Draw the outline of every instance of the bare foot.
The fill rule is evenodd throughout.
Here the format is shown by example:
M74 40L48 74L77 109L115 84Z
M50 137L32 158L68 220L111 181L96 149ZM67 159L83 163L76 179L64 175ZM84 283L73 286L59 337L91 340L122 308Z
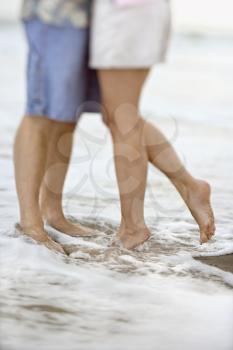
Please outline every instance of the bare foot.
M149 239L151 234L150 233L149 229L146 227L142 228L136 229L135 230L129 229L121 229L121 227L118 233L117 232L117 237L120 241L125 249L133 249L137 247L145 242Z
M94 235L94 233L93 229L90 229L78 224L75 224L65 218L66 217L57 218L53 218L45 219L48 225L57 230L67 235L74 237L80 236L85 237L89 237Z
M17 223L16 228L20 233L28 236L37 242L44 245L45 246L49 249L55 251L60 252L58 253L66 254L62 246L58 243L52 240L43 228L39 227L31 228L25 228L18 224Z
M214 214L211 205L210 201L211 191L210 185L206 182L201 180L196 180L196 184L193 188L188 190L187 197L185 201L192 215L196 221L199 226L200 232L200 244L205 243L212 238L215 232L215 223Z

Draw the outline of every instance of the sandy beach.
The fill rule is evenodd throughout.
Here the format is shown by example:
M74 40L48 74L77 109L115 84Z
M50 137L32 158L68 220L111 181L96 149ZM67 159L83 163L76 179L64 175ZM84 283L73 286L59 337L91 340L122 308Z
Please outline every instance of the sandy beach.
M18 211L12 160L12 149L15 132L24 110L26 50L22 29L19 25L6 23L0 27L0 126L1 130L0 147L1 178L0 191L0 328L0 350L78 350L178 350L182 348L192 350L232 350L233 304L232 292L233 284L232 264L233 254L233 220L232 209L233 187L232 181L233 167L232 143L233 137L233 47L231 38L226 38L179 35L173 38L167 65L154 69L144 91L141 107L142 114L164 131L189 169L198 177L207 179L212 185L212 197L217 227L216 234L210 243L200 246L198 228L173 187L163 175L153 168L149 168L145 213L146 221L153 235L148 243L140 249L132 251L112 247L111 243L119 223L119 203L115 177L110 135L103 125L99 115L84 115L75 136L74 152L65 188L64 208L68 217L99 231L93 239L68 237L48 227L49 234L66 248L70 255L64 258L18 234L15 225L18 221Z

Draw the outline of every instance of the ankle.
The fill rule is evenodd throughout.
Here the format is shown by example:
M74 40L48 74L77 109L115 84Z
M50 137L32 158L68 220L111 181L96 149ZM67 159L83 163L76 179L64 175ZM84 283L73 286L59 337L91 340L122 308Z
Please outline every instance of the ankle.
M30 222L22 220L21 220L19 224L19 228L23 231L27 232L38 231L42 231L44 230L44 226L43 221L35 222Z
M184 177L178 177L174 179L171 179L172 182L175 187L176 187L180 194L187 194L191 191L195 191L197 188L197 180L193 177L190 174L189 176L182 178Z
M145 221L143 220L139 222L129 222L122 220L119 229L119 231L124 231L133 232L145 229L147 228Z
M50 225L58 225L59 223L63 223L65 219L63 212L60 210L58 211L54 210L56 211L50 210L52 211L47 211L47 212L43 214L43 219Z
M63 210L60 204L56 204L52 203L50 206L47 202L46 205L41 204L41 212L43 219L48 220L54 220L64 218L63 211Z

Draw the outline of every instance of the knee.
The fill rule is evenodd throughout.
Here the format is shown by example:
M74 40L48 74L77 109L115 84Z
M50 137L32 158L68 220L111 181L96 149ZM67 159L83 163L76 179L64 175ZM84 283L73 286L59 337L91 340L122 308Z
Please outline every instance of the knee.
M47 136L50 132L52 127L52 122L48 117L42 116L25 116L23 119L21 126L27 130L34 132L35 131L42 134Z
M108 127L110 131L113 136L119 136L123 137L134 131L138 130L141 124L142 120L139 115L137 107L135 105L128 103L124 103L115 108L111 108L111 106L105 107L105 111L102 115L103 120L104 124Z
M58 121L52 120L51 123L51 131L53 134L54 135L61 136L65 134L73 135L74 132L76 127L76 123L70 122L70 123Z

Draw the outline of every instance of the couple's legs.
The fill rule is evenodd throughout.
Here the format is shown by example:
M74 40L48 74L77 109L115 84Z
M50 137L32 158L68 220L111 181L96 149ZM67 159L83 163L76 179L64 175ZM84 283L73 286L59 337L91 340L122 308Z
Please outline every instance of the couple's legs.
M137 112L139 99L142 87L148 73L148 70L103 70L99 72L99 78L101 86L103 104L106 111L105 120L111 132L114 146L116 170L120 194L122 219L120 229L118 235L123 244L126 248L132 248L146 240L149 236L149 231L146 226L144 219L144 197L146 185L147 166L148 160L164 173L172 182L184 200L200 228L200 242L207 242L214 233L215 228L213 215L210 204L210 188L208 184L200 180L195 179L184 167L176 153L163 134L155 127L138 116Z
M142 86L147 75L147 70L125 71L110 71L106 70L99 73L103 99L103 103L107 112L105 118L113 138L117 175L120 193L122 220L118 234L125 247L132 248L146 240L150 234L144 220L144 197L146 185L147 168L148 160L168 176L183 198L200 227L201 235L201 243L209 240L214 232L214 223L213 216L209 201L210 191L209 186L205 182L194 179L183 166L172 147L161 132L138 116L137 112L139 98ZM20 224L24 232L38 241L42 242L50 248L62 251L62 247L50 239L44 229L43 217L50 225L70 235L87 235L89 231L79 226L73 225L64 218L62 207L62 191L71 153L74 124L54 122L42 117L25 117L20 125L15 142L15 170L17 190L20 204ZM38 201L41 196L41 203Z
M62 208L62 192L70 158L74 128L74 124L55 122L43 117L24 117L18 130L15 141L14 154L16 184L20 208L20 225L23 232L38 241L43 243L52 249L63 251L62 247L51 240L44 229L44 224L43 219L47 220L52 226L69 235L86 234L87 230L80 226L72 224L65 219Z

